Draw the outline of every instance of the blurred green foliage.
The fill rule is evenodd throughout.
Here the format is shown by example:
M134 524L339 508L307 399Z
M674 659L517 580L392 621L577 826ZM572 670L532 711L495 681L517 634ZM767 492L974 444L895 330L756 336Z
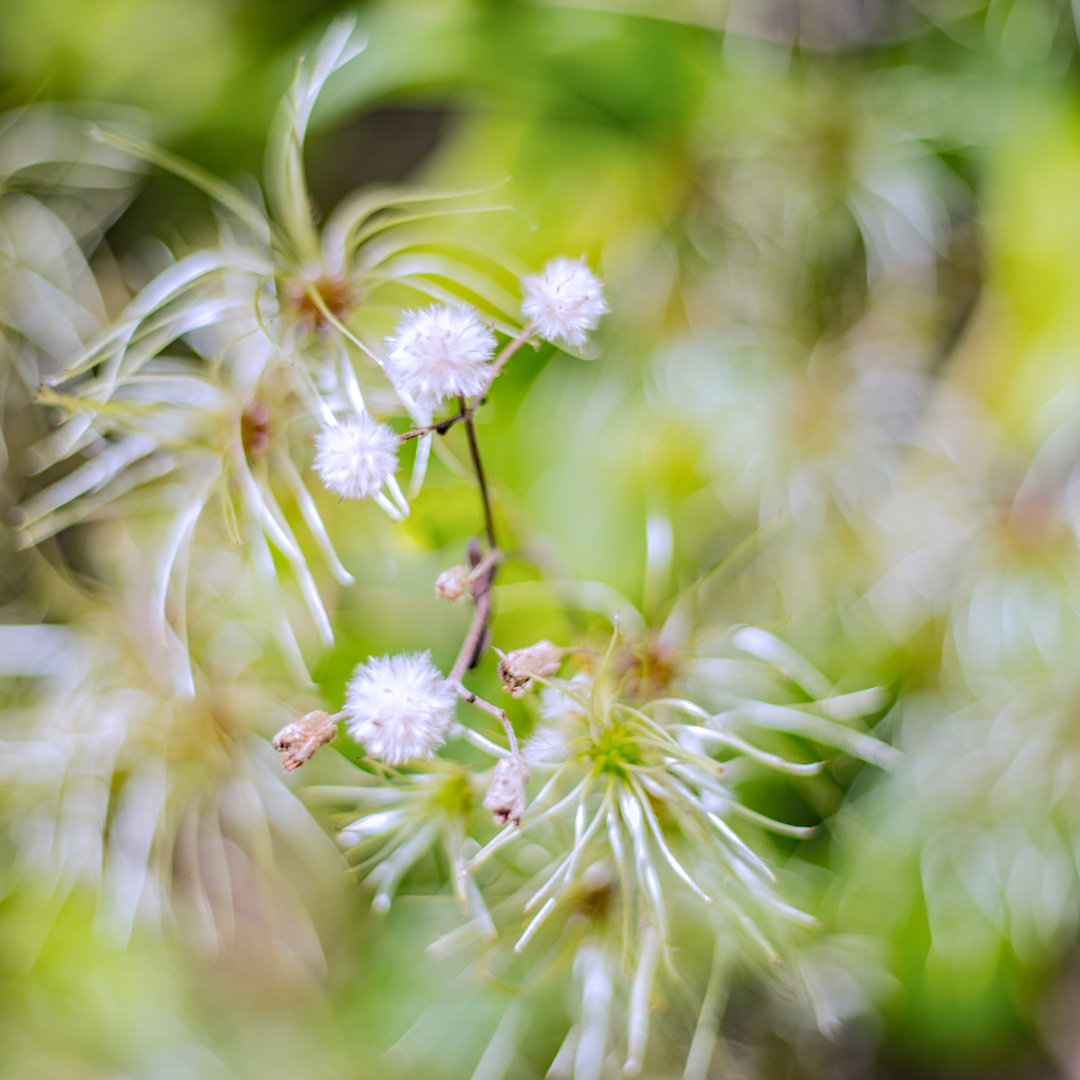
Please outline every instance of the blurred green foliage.
M703 602L718 622L772 627L845 685L885 684L902 703L882 724L920 762L911 715L925 698L928 727L984 698L995 675L1019 688L1047 678L1060 693L1052 756L1071 761L1076 699L1067 660L1041 642L1026 667L1014 624L1035 625L1017 600L998 664L971 661L967 637L988 619L977 598L1050 578L1067 628L1079 610L1073 482L1053 474L1022 521L1017 494L1042 448L1075 416L1080 387L1080 126L1074 10L1058 0L589 4L486 0L391 0L359 6L369 50L332 81L316 114L308 161L320 215L348 187L410 178L462 189L504 180L515 210L445 226L534 268L553 253L586 254L607 280L613 313L589 362L544 347L509 369L479 424L503 530L522 554L507 563L494 635L509 646L587 636L601 621L588 603L567 603L566 581L597 582L629 599L657 630L675 594L749 539L749 547L716 575ZM7 849L0 885L0 1075L7 1077L382 1077L411 1062L418 1076L469 1076L500 1016L500 986L412 1048L405 1033L430 1003L455 1003L454 972L422 951L455 917L431 864L383 925L344 876L305 881L326 972L264 957L257 925L230 948L193 958L183 941L140 931L121 949L102 936L92 894L37 878ZM727 1027L737 1057L712 1076L1058 1076L1076 1071L1075 1017L1052 1006L1075 998L1077 882L1028 948L1004 911L1036 868L1003 869L997 909L926 869L936 836L978 845L1016 820L992 821L997 786L964 825L920 808L962 781L907 772L894 787L845 761L802 788L747 782L747 805L794 823L832 822L826 837L776 848L829 934L856 936L877 950L844 1034L830 1043L750 986L732 994ZM258 172L265 130L299 53L316 40L339 3L193 0L9 0L0 7L0 103L61 101L92 117L100 102L144 110L157 140L221 175ZM425 646L448 668L464 616L430 601L430 583L476 529L475 492L439 461L405 524L376 521L325 499L327 520L359 582L337 594L338 645L313 656L316 683L335 708L358 656ZM77 529L41 556L4 549L6 621L62 621L68 581L98 597L128 549ZM174 180L151 175L90 260L121 297L154 238L185 251L212 229L209 203ZM933 543L907 537L924 514L945 538L977 537L890 607L872 591L891 569L936 557ZM5 509L32 489L18 458L37 433L23 416L29 393L11 390L4 427L10 460ZM527 1076L559 1046L556 994L517 1076ZM907 392L947 403L921 411L915 430L888 426ZM1028 773L1031 796L1080 780ZM306 782L335 781L337 764L317 759ZM859 380L886 368L904 377L868 391ZM1072 851L1080 823L1063 812L1060 842ZM5 680L5 705L25 708L18 685ZM498 693L492 661L477 684ZM459 431L445 445L461 457Z

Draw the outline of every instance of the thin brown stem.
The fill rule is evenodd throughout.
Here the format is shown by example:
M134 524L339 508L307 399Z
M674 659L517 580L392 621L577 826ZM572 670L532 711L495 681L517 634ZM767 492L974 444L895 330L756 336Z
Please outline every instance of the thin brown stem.
M477 478L482 501L485 523L485 530L490 550L497 547L490 498L471 415L466 415L464 422L468 438L470 453ZM464 396L458 398L463 415L467 413Z
M477 599L471 623L449 677L451 682L458 682L471 665L484 634L491 605L490 591L485 590Z
M471 550L473 593L476 605L471 623L448 679L463 699L497 717L504 727L512 755L519 755L518 743L512 724L504 711L480 698L462 685L461 680L466 671L477 662L480 650L484 647L492 601L491 589L502 555L497 546L490 495L476 437L473 416L496 378L510 358L533 331L530 323L502 351L493 363L484 390L468 405L463 395L458 397L459 413L429 429L442 435L455 423L464 422L471 458L477 479L482 501L488 552L480 559L478 546ZM426 433L427 428L399 436L401 441Z
M404 442L429 434L435 434L444 435L452 426L463 420L474 411L482 401L478 398L470 410L452 416L436 423L422 427L415 428L398 435L398 442Z
M497 548L491 548L471 570L468 579L471 584L500 563L503 557L503 553Z
M480 397L482 398L487 392L494 380L501 372L508 361L527 340L534 330L534 325L530 322L523 327L519 334L507 344L495 359L491 365L486 386Z
M454 681L454 688L461 698L468 703L474 705L499 719L507 736L510 750L513 755L519 756L519 746L513 727L505 711L488 702L469 690L459 681Z
M429 434L445 435L456 423L470 420L484 402L494 380L501 372L508 361L528 338L534 328L531 323L525 326L516 337L505 346L490 366L487 379L483 389L467 407L459 397L461 412L436 423L411 429L397 436L400 443Z

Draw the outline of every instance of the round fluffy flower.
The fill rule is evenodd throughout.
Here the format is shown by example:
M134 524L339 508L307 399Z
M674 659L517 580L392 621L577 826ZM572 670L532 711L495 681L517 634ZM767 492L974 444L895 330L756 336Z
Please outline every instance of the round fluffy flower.
M393 335L386 339L386 372L398 389L417 401L437 402L460 395L472 396L484 390L487 384L487 366L494 352L496 341L493 331L481 322L475 310L463 305L437 305L426 309L408 313Z
M600 316L609 311L603 297L601 282L585 264L584 258L577 261L561 256L548 262L541 273L523 279L522 283L525 299L522 305L523 315L534 324L541 337L553 341L560 340L576 346L585 344L587 332L595 327Z
M370 658L367 664L358 665L348 686L345 706L350 734L363 744L368 756L392 765L399 765L414 759L431 757L434 749L442 744L452 719L456 697L455 692L431 661L429 652Z
M314 465L327 489L344 497L361 499L376 493L387 479L397 468L397 437L389 427L374 420L366 412L353 419L326 429L316 439L317 450Z

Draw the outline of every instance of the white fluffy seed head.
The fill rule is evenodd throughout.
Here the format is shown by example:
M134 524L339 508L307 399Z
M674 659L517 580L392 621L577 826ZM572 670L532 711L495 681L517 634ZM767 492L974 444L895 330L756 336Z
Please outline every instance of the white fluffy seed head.
M461 395L468 397L481 393L487 383L487 366L494 352L496 341L492 330L481 322L475 310L463 305L437 305L426 309L408 313L393 335L386 339L386 372L396 387L416 401L435 403Z
M548 262L541 273L522 279L522 286L525 297L522 307L523 316L534 324L540 336L550 341L562 341L575 346L584 345L587 332L595 327L599 318L608 311L603 295L601 282L586 265L584 259L574 260L564 257L558 257Z
M369 756L391 765L400 765L412 760L430 758L435 748L442 744L453 717L456 693L431 661L429 652L370 658L367 664L358 665L348 686L345 705L349 733L361 743Z
M374 420L366 413L325 430L316 438L317 450L314 467L328 490L343 497L361 499L376 493L387 479L397 468L397 437L389 427Z

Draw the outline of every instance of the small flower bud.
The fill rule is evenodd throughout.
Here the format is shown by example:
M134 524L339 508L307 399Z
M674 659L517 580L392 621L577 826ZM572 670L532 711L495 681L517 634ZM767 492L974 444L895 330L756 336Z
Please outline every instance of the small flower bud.
M525 789L530 776L529 770L522 759L515 754L497 761L491 784L482 805L494 814L496 824L504 825L508 823L519 824L527 806Z
M451 602L459 600L468 593L470 582L470 569L463 565L455 565L444 571L437 578L435 585L435 592L437 596Z
M535 677L547 677L558 673L562 655L562 650L547 640L543 640L529 647L512 651L505 656L498 664L498 673L505 685L504 689L515 697L520 697L533 685Z
M301 718L288 724L274 736L273 747L283 754L282 762L286 771L293 771L312 757L318 749L332 741L337 736L337 726L332 717L324 711L312 711Z

